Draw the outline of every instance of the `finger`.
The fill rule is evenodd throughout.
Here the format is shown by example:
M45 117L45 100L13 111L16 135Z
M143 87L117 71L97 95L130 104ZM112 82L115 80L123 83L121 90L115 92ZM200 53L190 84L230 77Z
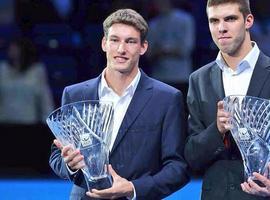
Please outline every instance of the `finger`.
M81 162L85 159L84 158L82 155L77 155L79 156L74 157L68 164L69 167L77 169L81 169L80 168L85 166L84 163L85 162Z
M228 118L226 117L220 117L218 118L221 123L228 123Z
M120 177L119 176L112 167L110 164L108 167L109 172L113 178L114 180L116 177Z
M219 110L223 110L224 108L224 102L223 101L219 101L217 105L217 107Z
M62 149L62 150L61 154L63 158L64 157L68 156L74 152L74 151L71 145L67 145L68 146L64 146Z
M241 184L241 186L243 190L244 191L250 194L252 194L252 189L248 183L246 182L245 182Z
M64 161L67 163L71 162L76 156L80 155L80 154L79 150L74 150L76 151L72 151L70 154L70 152L68 153L62 153L63 155Z
M113 194L112 190L110 187L109 189L105 189L101 190L93 189L90 191L88 191L88 193L91 197L98 198L112 198Z
M241 187L244 192L248 192L248 190L247 190L244 182L243 184L242 182Z
M57 139L54 139L53 143L55 144L58 149L62 150L63 146Z
M270 187L270 180L268 179L264 176L260 174L255 172L255 173L252 174L255 176L256 180L257 179L261 182L266 186Z
M224 127L227 131L228 130L232 129L232 125L228 123L224 125Z
M268 191L266 187L261 187L254 182L255 181L249 180L249 184L251 189L251 194L262 196L264 197L269 196L270 196L270 191Z
M112 197L110 196L105 195L101 194L97 194L89 191L85 193L87 194L86 195L93 198L100 199L112 199Z
M98 198L102 198L101 196L91 192L90 191L86 192L86 195L93 198L97 198L98 199ZM104 198L104 197L103 197Z
M82 161L78 163L75 167L75 169L81 169L85 167L86 166L84 161Z
M256 191L260 191L262 188L251 179L248 179L248 183L254 192Z

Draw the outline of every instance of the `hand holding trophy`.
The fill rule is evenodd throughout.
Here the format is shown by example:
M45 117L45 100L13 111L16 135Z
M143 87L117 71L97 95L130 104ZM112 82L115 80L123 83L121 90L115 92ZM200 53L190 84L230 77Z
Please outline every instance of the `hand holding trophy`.
M231 132L234 139L240 151L243 160L246 180L250 177L256 182L256 177L253 176L253 172L256 172L269 178L270 174L269 169L267 166L270 160L270 101L266 99L259 98L250 96L232 95L224 98L224 109L229 112L231 116L230 120L231 128Z
M79 149L84 158L83 162L85 166L82 170L89 190L94 188L97 189L102 189L110 187L112 183L107 167L109 163L109 147L111 139L112 126L113 122L113 106L112 102L93 100L84 101L76 102L62 106L54 111L48 116L47 123L55 137L64 146L71 145L73 149Z

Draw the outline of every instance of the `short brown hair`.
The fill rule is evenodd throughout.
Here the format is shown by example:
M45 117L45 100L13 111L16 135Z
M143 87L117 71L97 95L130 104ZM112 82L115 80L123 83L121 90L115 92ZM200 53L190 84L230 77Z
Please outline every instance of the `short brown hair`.
M113 24L117 23L121 23L133 26L134 28L140 32L141 43L143 43L146 39L146 38L148 31L148 25L144 18L138 13L134 10L130 9L120 9L114 12L105 19L103 23L104 36L107 38L108 34L108 30Z
M247 16L247 15L251 14L250 5L249 0L208 0L207 3L206 11L209 7L214 6L215 6L223 4L231 3L238 4L239 6L239 10L243 15L245 19Z

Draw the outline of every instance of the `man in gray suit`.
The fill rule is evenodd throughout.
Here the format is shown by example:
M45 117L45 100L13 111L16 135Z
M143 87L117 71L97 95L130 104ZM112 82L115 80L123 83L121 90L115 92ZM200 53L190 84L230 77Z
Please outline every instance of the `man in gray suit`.
M251 12L248 0L208 0L207 5L207 13L211 35L214 42L220 50L217 56L216 60L202 67L193 73L190 77L187 101L189 112L189 135L185 147L185 157L193 170L203 172L203 181L201 198L204 200L246 200L263 199L265 198L246 193L241 189L241 185L244 181L244 175L242 159L238 149L229 131L228 120L228 113L224 112L222 99L226 96L235 94L240 95L247 95L268 98L270 97L270 58L262 53L255 42L251 40L249 29L253 26L254 18Z

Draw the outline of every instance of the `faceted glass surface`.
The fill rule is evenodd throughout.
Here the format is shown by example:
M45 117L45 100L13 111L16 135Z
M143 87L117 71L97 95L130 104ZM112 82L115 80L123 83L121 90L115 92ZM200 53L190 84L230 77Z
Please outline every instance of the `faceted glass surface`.
M252 173L257 172L268 177L270 174L267 166L270 159L270 101L266 99L259 98L250 96L240 96L228 96L224 98L224 106L225 110L231 114L230 120L231 128L231 132L234 139L241 153L244 165L245 174L246 178L250 177L253 178Z
M87 182L96 181L108 176L107 167L109 163L109 147L111 139L111 135L113 126L113 102L92 100L90 101L81 101L65 105L57 109L50 114L47 119L47 123L55 137L64 145L71 145L75 149L80 149L81 154L84 156L84 162L86 167L82 170L86 178Z

